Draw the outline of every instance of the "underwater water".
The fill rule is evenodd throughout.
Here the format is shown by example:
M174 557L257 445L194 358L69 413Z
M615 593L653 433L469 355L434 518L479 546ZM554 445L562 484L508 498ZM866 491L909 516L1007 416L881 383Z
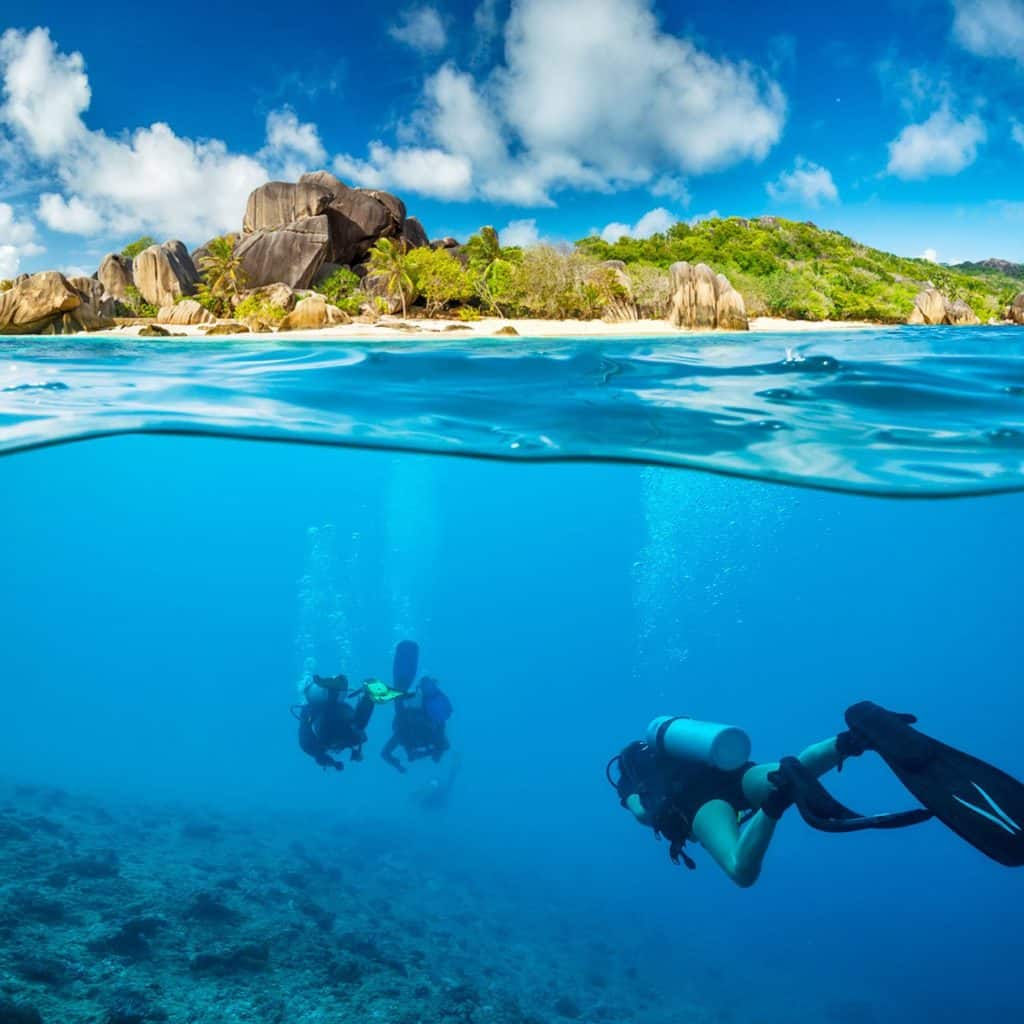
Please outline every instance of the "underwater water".
M934 821L902 832L824 835L786 813L755 887L740 891L695 847L696 872L671 865L666 848L619 807L604 765L657 714L684 714L743 726L760 761L794 752L843 728L842 710L863 697L918 714L923 729L1023 777L1020 634L1024 371L1019 335L990 329L941 336L904 331L658 346L602 343L506 346L148 345L44 339L0 343L0 680L0 1002L35 1008L43 1021L533 1022L596 1021L884 1024L1020 1018L1024 875L990 862ZM327 774L299 749L291 707L308 672L388 677L394 643L407 637L421 644L421 670L439 678L454 704L449 755L398 774L377 756L390 731L391 708L375 709L365 761ZM901 809L913 801L870 754L826 780L840 798L862 811ZM458 766L446 806L427 806L423 791ZM331 443L245 444L224 434Z

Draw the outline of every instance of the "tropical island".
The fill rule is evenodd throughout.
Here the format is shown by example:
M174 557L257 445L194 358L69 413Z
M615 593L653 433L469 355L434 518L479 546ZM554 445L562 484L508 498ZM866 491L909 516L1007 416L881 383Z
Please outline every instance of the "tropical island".
M615 334L674 329L738 331L763 318L813 325L894 324L947 325L1024 324L1024 266L997 260L951 267L883 252L811 223L766 216L713 218L690 224L682 222L646 239L586 237L571 245L504 246L494 227L484 227L464 242L451 238L432 239L399 197L379 190L350 187L329 172L317 171L292 182L270 181L250 193L239 232L216 237L190 252L183 242L142 237L105 256L90 278L46 271L0 282L0 334L37 335L113 330L155 337L309 331L359 324L367 331L459 330L483 324L489 334L518 334L515 321L545 333L577 333L582 323L613 325Z

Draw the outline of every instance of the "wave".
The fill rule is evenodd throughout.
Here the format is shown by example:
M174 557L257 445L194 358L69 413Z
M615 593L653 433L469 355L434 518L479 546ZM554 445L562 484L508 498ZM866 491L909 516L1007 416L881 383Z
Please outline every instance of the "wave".
M409 451L520 461L614 461L674 466L819 488L896 497L944 497L1024 490L1024 331L990 327L975 329L882 329L874 331L622 340L445 341L359 344L320 341L160 342L72 338L20 338L0 341L0 455L98 437L143 433L186 434Z

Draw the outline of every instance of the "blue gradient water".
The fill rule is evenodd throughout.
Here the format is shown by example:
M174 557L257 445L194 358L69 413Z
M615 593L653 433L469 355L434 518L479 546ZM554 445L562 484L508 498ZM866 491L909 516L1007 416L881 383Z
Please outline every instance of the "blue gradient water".
M1020 487L1024 365L1018 335L987 331L946 335L947 353L907 332L841 338L771 338L734 349L524 345L534 352L290 346L157 346L41 341L0 344L0 446L17 453L0 460L0 665L5 705L0 721L0 775L96 794L160 797L264 817L278 807L336 817L351 829L378 822L476 857L482 879L499 864L556 887L583 915L599 907L623 933L644 935L665 985L693 987L713 1019L769 1024L795 1020L949 1021L1020 1018L1024 874L993 865L935 823L897 834L821 835L786 817L755 889L737 891L702 853L695 873L671 866L664 845L629 820L603 778L604 762L660 712L735 722L752 733L755 759L772 759L836 732L847 704L864 697L917 712L925 729L1024 776L1019 619L1024 494L909 502L825 491L825 487L946 496ZM424 669L442 679L457 707L450 734L465 766L445 817L410 817L408 794L432 769L400 778L374 755L387 736L387 718L372 722L368 761L327 777L299 752L289 708L303 671L386 674L392 644L407 635L421 641ZM59 439L143 429L225 432L497 455L610 455L630 463L521 464L420 454L177 436L124 436L54 447ZM906 806L907 795L867 757L829 779L840 798L865 811ZM649 465L655 459L813 485L802 488ZM755 432L770 403L782 428Z

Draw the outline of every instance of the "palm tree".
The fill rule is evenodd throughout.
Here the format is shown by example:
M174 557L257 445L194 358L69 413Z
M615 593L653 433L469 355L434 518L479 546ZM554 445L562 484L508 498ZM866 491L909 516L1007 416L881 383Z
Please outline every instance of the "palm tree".
M224 236L213 239L207 246L207 251L201 256L199 261L208 294L215 300L227 305L245 289L246 277L239 258L235 253L235 239L231 236Z
M493 287L495 274L506 268L509 262L504 256L498 233L492 226L484 226L466 242L467 264L476 279L479 296L488 307L499 315L503 315L495 296Z
M381 277L386 295L400 298L403 318L407 316L407 304L416 289L408 268L408 252L404 243L388 238L380 238L369 251L369 264L370 274Z

